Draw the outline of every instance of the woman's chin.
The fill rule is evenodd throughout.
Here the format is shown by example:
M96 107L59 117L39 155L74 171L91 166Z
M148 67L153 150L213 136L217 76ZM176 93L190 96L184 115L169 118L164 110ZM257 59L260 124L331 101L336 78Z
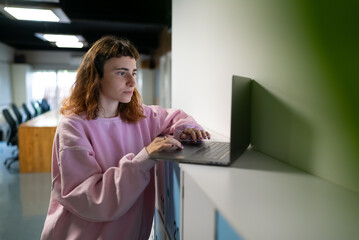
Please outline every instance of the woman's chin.
M131 97L130 99L123 99L118 102L126 104L129 103L131 101Z

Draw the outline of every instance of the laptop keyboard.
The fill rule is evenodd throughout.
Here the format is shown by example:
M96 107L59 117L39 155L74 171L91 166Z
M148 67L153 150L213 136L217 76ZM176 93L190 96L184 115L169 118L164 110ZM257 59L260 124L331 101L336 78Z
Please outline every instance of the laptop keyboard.
M206 145L202 147L194 153L193 154L194 157L204 157L214 159L220 159L224 157L229 154L229 143L223 143L213 142L206 142Z

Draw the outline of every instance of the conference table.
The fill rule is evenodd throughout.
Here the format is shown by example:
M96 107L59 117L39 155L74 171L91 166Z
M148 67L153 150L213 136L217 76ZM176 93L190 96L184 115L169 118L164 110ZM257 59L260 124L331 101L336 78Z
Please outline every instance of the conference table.
M61 116L59 112L55 110L53 110L42 114L18 126L18 137L19 159L19 169L20 173L43 172L51 172L51 166L52 150L53 142L57 126Z

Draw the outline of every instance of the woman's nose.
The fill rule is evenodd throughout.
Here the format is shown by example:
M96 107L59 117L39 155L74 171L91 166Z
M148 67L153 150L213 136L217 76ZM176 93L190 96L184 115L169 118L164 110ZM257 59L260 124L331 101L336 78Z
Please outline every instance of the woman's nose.
M127 84L130 86L134 86L136 84L136 80L135 75L134 77L131 73L130 75L129 73L128 78Z

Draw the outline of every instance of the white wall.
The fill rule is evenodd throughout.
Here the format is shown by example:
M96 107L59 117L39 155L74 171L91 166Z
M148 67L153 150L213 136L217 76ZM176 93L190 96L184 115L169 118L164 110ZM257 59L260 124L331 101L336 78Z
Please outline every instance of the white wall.
M17 63L11 65L11 80L12 98L12 102L19 107L24 103L29 104L32 98L31 93L31 81L32 69L30 65L28 64L21 64Z
M293 11L287 11L290 4L280 4L284 1L264 1L226 0L222 1L184 0L179 1L173 0L173 35L172 39L173 51L173 105L185 109L192 114L201 122L205 123L208 127L229 137L230 118L230 101L231 79L233 74L249 77L265 83L269 76L268 72L281 70L295 74L300 74L300 66L295 68L288 64L291 60L295 64L302 61L303 57L302 53L307 53L311 49L300 49L307 47L302 43L306 34L301 34L302 29L293 19ZM277 88L281 88L282 82L287 87L294 83L301 84L294 78L288 78L281 82L278 75L278 79L272 79ZM191 96L183 100L184 93Z
M11 103L11 92L10 73L10 64L13 60L15 51L14 49L0 42L0 94L0 105L4 104L8 104Z
M321 0L314 1L304 0L270 0L266 1L254 0L173 0L172 24L172 102L174 107L183 109L209 128L229 137L231 78L233 74L253 78L256 82L254 108L252 124L252 142L257 149L297 167L359 193L359 115L358 104L359 74L357 65L359 52L359 31L357 24L359 20L356 11L358 4L354 1L333 2Z
M9 63L13 62L15 50L13 48L6 45L0 42L0 62L4 62Z
M11 95L10 76L10 67L8 63L0 62L0 87L1 85L0 92L0 105L4 104L8 104L11 103Z
M148 105L152 105L154 104L155 88L155 71L152 69L141 69L142 79L142 94L141 92L142 99L144 104Z
M17 50L16 53L25 55L26 63L30 64L33 68L44 69L63 69L76 70L80 64L83 56L86 52L76 52L76 53L68 51L32 51L28 50L24 51L24 50L21 51Z
M10 75L11 75L10 63L13 61L14 55L15 50L12 48L0 42L0 113L1 111L0 118L0 131L2 131L3 135L1 141L5 140L6 138L6 134L8 129L8 125L5 120L2 114L3 109L8 107L12 100L11 91L11 79Z

